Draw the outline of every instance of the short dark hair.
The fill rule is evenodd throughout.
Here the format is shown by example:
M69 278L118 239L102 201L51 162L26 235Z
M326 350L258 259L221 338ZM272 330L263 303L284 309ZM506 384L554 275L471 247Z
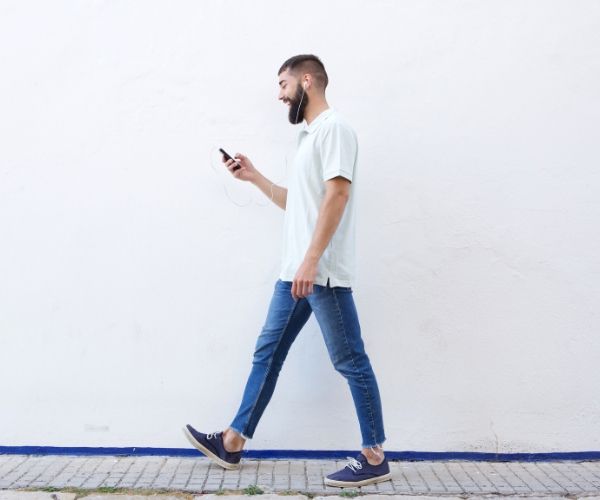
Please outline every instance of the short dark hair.
M292 73L296 74L301 73L308 73L312 75L320 86L324 89L328 86L328 76L324 66L320 59L316 55L308 54L302 54L291 57L283 63L278 72L279 76L283 71L288 70Z

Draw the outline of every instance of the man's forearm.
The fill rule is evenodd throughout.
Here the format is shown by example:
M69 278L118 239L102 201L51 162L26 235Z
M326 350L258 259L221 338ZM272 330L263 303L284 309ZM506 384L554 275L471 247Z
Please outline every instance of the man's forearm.
M254 183L261 191L279 207L284 210L286 209L287 195L287 189L283 187L275 185L271 181L261 174L259 174L257 179Z
M314 262L318 262L331 240L338 226L341 219L348 200L348 196L341 193L326 193L321 204L312 240L310 245L306 253L305 258Z

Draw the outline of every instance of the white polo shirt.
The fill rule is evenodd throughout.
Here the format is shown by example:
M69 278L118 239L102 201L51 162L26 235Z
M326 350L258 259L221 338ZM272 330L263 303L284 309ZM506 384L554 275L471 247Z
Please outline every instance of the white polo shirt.
M318 270L315 283L324 286L329 282L330 286L352 287L355 280L355 203L354 189L356 181L358 146L356 134L351 127L337 111L330 107L321 113L308 125L305 121L299 134L296 152L289 176L283 235L282 268L279 279L292 282L312 241L320 207L325 193L325 181L341 175L350 181L350 195L340 222L318 264Z

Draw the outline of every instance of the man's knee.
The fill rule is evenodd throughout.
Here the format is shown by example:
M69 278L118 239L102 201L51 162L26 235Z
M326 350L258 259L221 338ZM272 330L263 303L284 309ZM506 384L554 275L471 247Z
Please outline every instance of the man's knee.
M348 353L347 355L335 357L332 358L332 362L335 370L346 378L354 378L369 375L372 371L368 357L363 353Z

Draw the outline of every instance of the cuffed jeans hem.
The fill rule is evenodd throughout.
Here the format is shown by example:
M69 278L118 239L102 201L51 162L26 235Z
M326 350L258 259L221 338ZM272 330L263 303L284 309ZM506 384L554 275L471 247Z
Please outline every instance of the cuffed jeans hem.
M229 427L243 438L246 440L248 440L252 439L252 438L245 435L245 434L235 427L231 425Z
M383 444L386 440L385 436L382 440L376 443L365 443L361 444L361 447L364 448L371 448L379 446Z

